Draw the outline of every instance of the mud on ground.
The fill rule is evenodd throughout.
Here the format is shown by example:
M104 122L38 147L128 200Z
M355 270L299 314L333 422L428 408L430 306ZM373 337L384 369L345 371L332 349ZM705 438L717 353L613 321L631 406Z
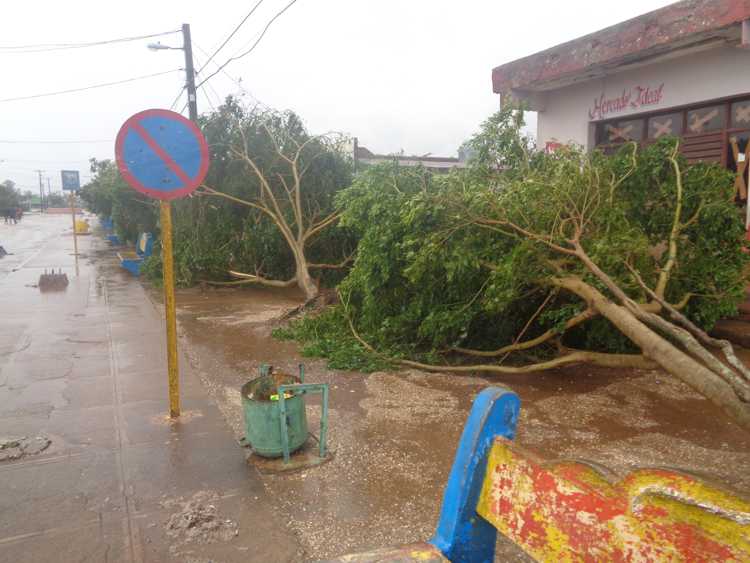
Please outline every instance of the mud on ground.
M638 466L671 467L705 476L723 486L750 492L750 436L729 421L714 407L682 383L659 371L608 370L578 366L550 372L492 378L423 373L416 371L365 374L327 369L324 361L301 358L296 344L272 339L271 332L285 312L299 304L299 297L294 293L251 288L243 291L221 290L188 290L178 294L179 320L183 346L239 439L244 434L239 387L258 373L260 363L269 363L284 371L295 372L298 362L305 362L307 381L331 385L329 445L335 456L328 464L296 473L264 476L266 486L312 560L349 552L426 539L434 532L444 487L463 425L475 395L489 385L505 385L519 394L523 405L516 442L548 458L577 458L596 462L621 475ZM307 398L310 429L318 428L320 405L311 397ZM512 546L499 546L505 560L526 560Z

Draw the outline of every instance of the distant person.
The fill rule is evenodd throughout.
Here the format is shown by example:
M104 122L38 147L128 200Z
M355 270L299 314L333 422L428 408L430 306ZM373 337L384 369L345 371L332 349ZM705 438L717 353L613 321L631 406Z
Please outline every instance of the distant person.
M6 208L1 211L3 216L5 224L11 224L9 223L15 224L17 223L16 214L16 210L13 208Z

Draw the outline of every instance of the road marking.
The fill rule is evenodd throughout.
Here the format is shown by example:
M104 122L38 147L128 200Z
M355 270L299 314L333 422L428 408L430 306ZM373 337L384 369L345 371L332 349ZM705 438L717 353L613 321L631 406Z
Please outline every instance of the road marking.
M143 559L142 547L138 530L133 521L133 514L135 510L132 499L128 493L128 486L123 459L125 452L123 448L125 425L122 409L121 393L118 380L119 373L117 357L114 347L112 335L112 325L110 315L110 300L108 290L108 278L103 278L102 283L102 292L105 304L104 311L107 330L107 346L109 357L110 374L112 381L113 402L114 406L113 412L117 446L115 456L117 461L118 475L122 497L125 506L128 543L130 554L130 560L135 563L142 563Z

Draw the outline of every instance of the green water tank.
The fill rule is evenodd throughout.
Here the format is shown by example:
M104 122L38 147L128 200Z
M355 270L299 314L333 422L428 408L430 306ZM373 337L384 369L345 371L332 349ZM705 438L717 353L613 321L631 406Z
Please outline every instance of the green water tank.
M300 383L300 378L292 375L273 373L261 376L246 383L241 390L246 439L252 447L255 453L264 457L281 457L283 453L279 403L277 395L278 385ZM308 438L308 428L303 394L285 394L286 426L288 434L289 452L291 453L299 449Z

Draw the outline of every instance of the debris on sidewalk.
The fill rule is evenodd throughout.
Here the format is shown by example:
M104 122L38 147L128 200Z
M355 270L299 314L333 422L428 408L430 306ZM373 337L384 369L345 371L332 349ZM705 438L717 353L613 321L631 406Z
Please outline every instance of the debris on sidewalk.
M239 528L237 523L233 520L220 517L215 503L220 498L217 493L210 491L199 491L188 500L181 499L167 501L160 503L167 508L177 508L166 523L166 534L178 541L170 547L170 551L174 554L178 553L178 548L188 543L205 544L230 540L239 535Z
M14 460L30 455L35 455L40 453L49 447L51 440L45 436L42 435L31 438L26 437L14 438L0 438L0 462Z
M68 286L69 282L67 274L62 272L62 269L55 273L54 269L49 272L45 269L43 274L39 276L38 286L41 291L56 291L63 290Z

